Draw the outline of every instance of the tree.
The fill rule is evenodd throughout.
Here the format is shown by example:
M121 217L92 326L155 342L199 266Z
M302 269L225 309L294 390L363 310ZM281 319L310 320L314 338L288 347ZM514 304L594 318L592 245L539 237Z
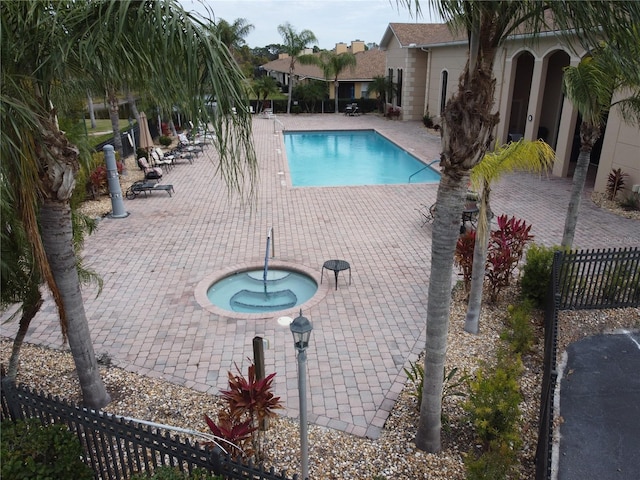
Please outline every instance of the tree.
M387 99L391 102L397 90L396 85L391 82L388 77L382 76L374 76L372 80L369 84L368 90L369 94L376 94L377 98L379 113L385 113Z
M485 268L489 238L489 224L491 217L490 199L491 185L506 173L516 171L542 172L549 168L553 163L555 156L554 150L542 140L532 142L523 140L505 145L487 154L471 171L471 178L473 189L479 193L480 207L474 247L471 283L464 330L474 334L478 333L485 273Z
M232 54L237 50L241 48L246 44L245 37L255 28L254 25L248 23L246 19L242 18L238 18L230 25L225 19L220 19L216 25L215 28L221 42L229 49Z
M277 85L276 80L272 77L268 75L263 75L258 79L254 81L253 88L259 100L258 105L258 114L262 109L262 104L267 100L269 96L279 92L279 89Z
M450 310L449 306L454 254L459 231L459 215L463 208L470 171L483 157L493 141L492 132L498 121L497 113L492 112L495 95L495 79L493 73L493 66L499 48L510 34L523 29L535 37L546 25L545 12L552 8L556 25L562 31L580 31L577 40L593 47L598 36L606 38L615 32L621 41L630 41L624 32L635 27L640 17L640 2L602 2L594 1L572 2L523 2L467 0L433 0L428 3L451 27L467 32L468 59L460 78L457 92L448 101L443 112L441 165L442 173L436 200L437 207L432 230L432 259L428 295L425 352L425 373L419 423L415 439L416 447L431 452L438 452L442 446L440 441L443 378ZM420 15L420 4L409 0L397 0L410 8L415 6L416 14Z
M637 27L635 31L637 40L635 53L628 55L631 63L619 53L613 43L604 44L592 51L592 56L585 57L577 66L565 68L563 80L563 90L568 99L572 102L581 115L582 121L580 128L580 150L573 176L572 189L566 216L561 246L571 249L578 219L578 213L593 147L601 135L605 119L612 107L620 106L624 121L640 124L640 41L640 35ZM613 103L615 93L619 98Z
M288 74L289 79L288 86L288 92L287 113L289 114L291 110L292 93L294 81L295 64L301 54L309 44L316 44L317 40L314 34L309 30L303 30L299 33L287 22L278 26L277 29L284 41L282 47L282 51L290 56L290 60Z
M177 103L198 123L206 109L204 103L209 96L217 95L219 116L213 123L219 160L218 170L230 188L239 191L246 177L252 186L256 171L256 159L252 144L249 113L240 110L234 115L230 114L233 103L246 104L241 75L235 63L219 40L208 35L204 21L187 12L174 0L147 2L130 1L54 2L42 0L27 2L4 2L0 10L2 39L0 113L3 128L0 133L1 174L15 199L13 206L30 244L34 262L51 292L59 313L63 337L68 341L76 367L85 405L98 409L111 401L99 374L81 291L74 248L70 202L79 165L79 150L58 127L55 107L69 101L61 87L68 81L95 78L96 58L103 62L102 69L132 88L145 87L161 107L167 108Z
M324 75L327 80L333 80L334 85L335 103L334 113L338 114L339 112L338 98L339 88L339 82L338 78L340 74L348 68L354 69L357 63L356 56L349 52L338 54L332 51L324 51L319 54L321 55L312 57L312 63L317 64L322 70Z
M246 44L245 39L255 27L243 18L239 18L230 23L221 18L214 27L214 29L220 40L229 50L231 54L246 75L251 75L253 68L250 50Z

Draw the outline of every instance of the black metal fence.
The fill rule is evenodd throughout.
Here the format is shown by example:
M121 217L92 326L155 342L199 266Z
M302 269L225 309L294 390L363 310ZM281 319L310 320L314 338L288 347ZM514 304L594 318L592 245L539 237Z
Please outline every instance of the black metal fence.
M120 132L123 151L123 159L135 153L136 149L136 145L139 140L139 125L135 124L132 128ZM114 146L114 137L112 137L107 140L95 146L94 149L97 152L102 152L105 145L109 145Z
M277 480L289 480L284 472L276 473L273 468L266 470L261 466L243 464L232 459L217 447L206 448L202 445L174 435L163 429L125 420L103 412L88 409L68 403L58 398L39 394L27 388L15 385L6 377L2 381L1 404L1 418L15 420L38 418L44 423L64 424L79 437L84 453L84 462L94 470L96 480L124 480L139 472L153 473L158 467L172 467L188 473L198 470L221 476L226 479ZM295 475L291 479L297 480L299 476Z
M636 306L640 301L640 249L629 248L627 249L617 249L586 251L558 252L560 258L559 279L557 291L560 295L559 310L576 309L591 309L614 308Z
M554 411L555 392L557 377L557 324L559 311L571 309L594 309L636 307L640 306L640 248L573 251L569 252L555 251L554 256L550 283L545 304L544 326L545 332L544 366L540 407L538 442L536 454L536 480L551 479Z

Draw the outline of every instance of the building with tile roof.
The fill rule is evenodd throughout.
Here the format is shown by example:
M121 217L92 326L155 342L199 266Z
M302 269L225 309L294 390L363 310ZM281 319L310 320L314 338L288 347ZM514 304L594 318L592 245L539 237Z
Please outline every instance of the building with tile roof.
M338 76L339 86L339 98L354 99L369 98L367 85L374 77L383 75L385 71L385 52L378 49L365 50L364 41L354 41L348 46L342 43L336 45L336 53L353 52L356 58L356 65L353 69L347 68ZM261 69L285 86L289 84L289 68L290 60L287 55L262 65ZM306 65L296 62L294 73L299 81L310 79L328 81L319 67L315 65ZM330 98L334 98L333 88L329 88Z
M494 66L496 82L495 109L501 117L493 136L500 142L522 138L533 140L542 138L557 151L553 174L559 176L572 176L579 151L579 130L580 124L578 112L562 93L563 68L577 65L587 52L577 45L572 50L560 41L560 33L551 29L538 35L534 43L530 35L519 33L513 36L501 47ZM428 114L437 125L447 100L457 91L458 80L466 64L468 54L466 33L458 34L451 32L446 24L390 23L386 29L379 46L386 54L385 75L396 84L398 91L388 106L400 112L400 120L421 120ZM611 109L604 134L594 148L590 174L596 191L602 192L606 190L608 176L612 169L619 168L629 175L628 185L640 185L640 128L623 123L617 109Z

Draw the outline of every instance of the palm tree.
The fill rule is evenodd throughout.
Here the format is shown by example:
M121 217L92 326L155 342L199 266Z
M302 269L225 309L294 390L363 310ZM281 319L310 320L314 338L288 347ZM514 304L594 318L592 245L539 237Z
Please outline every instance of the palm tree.
M215 26L215 30L217 33L221 42L228 48L233 55L235 51L241 48L245 45L245 39L255 27L243 18L238 18L231 24L221 18Z
M384 114L387 101L391 102L396 92L396 85L391 82L388 77L382 76L374 76L368 87L368 94L377 94L379 112Z
M577 224L579 209L593 146L601 136L604 120L612 107L616 105L620 106L624 121L640 123L640 66L637 62L640 54L640 35L637 27L635 31L637 38L636 51L628 57L635 60L635 66L632 62L627 69L624 65L628 60L622 57L612 44L606 44L592 51L592 56L586 57L576 66L565 68L563 80L563 91L581 114L582 120L580 127L580 151L573 176L572 189L566 216L561 247L571 248ZM612 103L615 93L621 97Z
M338 100L339 86L338 76L349 67L353 72L353 70L357 63L356 56L348 51L341 54L337 54L332 51L322 51L319 57L314 55L315 63L320 66L326 79L329 80L333 80L334 86L335 104L334 111L337 115L339 112L339 104Z
M287 22L278 26L277 29L284 41L282 48L283 53L288 54L290 59L288 75L289 79L288 88L288 92L287 113L289 114L291 110L292 94L294 79L295 64L300 55L308 45L318 43L315 35L309 30L303 30L299 33Z
M516 171L543 172L551 166L555 157L553 149L542 140L533 142L523 140L500 147L487 155L471 171L471 178L473 189L479 193L480 207L474 247L471 284L464 329L470 333L477 334L479 329L479 320L481 308L487 251L489 239L489 223L491 216L490 200L491 184L498 180L505 173Z
M484 156L488 148L493 142L492 132L498 121L498 115L492 111L494 102L496 81L493 72L493 65L499 48L509 35L523 28L535 36L545 25L545 10L553 9L556 24L563 32L574 28L580 32L579 41L594 45L598 34L606 38L613 32L621 34L634 27L640 17L640 2L629 1L623 2L524 2L468 0L433 0L428 3L452 28L466 31L468 39L468 60L461 75L457 92L448 100L442 116L442 145L441 160L442 174L436 198L437 208L432 230L432 257L428 296L425 351L425 373L419 423L415 439L416 447L431 452L438 452L442 446L440 440L443 379L450 311L449 304L455 247L459 232L459 215L463 208L470 171ZM415 5L416 13L420 13L419 3L408 0L396 0L410 8ZM603 23L603 19L614 19L618 19Z
M73 237L70 201L79 165L79 151L57 126L56 104L63 105L70 100L59 95L61 86L70 80L90 79L96 76L97 58L102 62L101 70L114 76L114 82L134 88L144 86L160 106L166 109L177 103L196 121L202 120L206 99L212 95L217 96L219 116L213 123L220 163L217 167L230 189L240 190L247 179L252 186L256 171L256 159L251 140L250 116L242 110L230 115L232 104L247 104L242 84L243 78L227 49L218 39L208 35L204 22L187 12L174 0L151 2L100 0L89 2L51 2L47 0L28 2L4 2L1 9L2 55L0 110L2 125L0 147L1 156L0 173L9 185L16 186L14 208L32 248L34 262L51 292L59 313L63 336L68 341L76 367L85 405L98 409L111 401L99 373L81 293Z
M273 94L278 93L279 90L275 79L269 75L265 75L254 81L253 89L256 93L258 100L263 100L258 102L258 114L262 109L262 104L268 99L269 95Z

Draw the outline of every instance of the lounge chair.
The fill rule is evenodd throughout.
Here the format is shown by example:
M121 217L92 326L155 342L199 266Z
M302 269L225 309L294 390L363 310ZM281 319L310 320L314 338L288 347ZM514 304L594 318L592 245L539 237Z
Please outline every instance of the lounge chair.
M163 167L161 166L172 167L174 164L175 156L173 155L164 153L161 148L155 148L150 151L152 161L154 167Z
M163 175L162 169L159 167L154 167L150 166L146 158L141 156L137 161L139 167L144 173L145 180L159 180Z
M357 103L350 103L352 104L348 104L345 108L345 115L354 116L356 116L360 114L359 110L358 105Z

